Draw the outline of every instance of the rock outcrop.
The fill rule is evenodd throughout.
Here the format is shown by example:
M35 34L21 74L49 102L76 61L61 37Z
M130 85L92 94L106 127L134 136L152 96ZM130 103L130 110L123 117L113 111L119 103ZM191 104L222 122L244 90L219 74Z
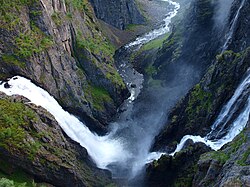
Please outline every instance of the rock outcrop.
M240 13L233 30L232 38L228 44L228 49L220 54L219 53L221 49L217 44L218 49L217 50L218 56L215 52L209 55L213 62L207 70L201 81L192 88L189 92L170 112L169 119L165 127L157 138L153 149L162 149L171 151L175 146L177 141L179 142L184 135L191 134L205 136L210 130L210 128L223 106L230 98L250 65L250 59L249 49L250 43L248 43L249 31L249 25L247 25L249 14L246 10L249 8L249 3L245 3ZM235 1L231 10L230 16L235 15L240 5L240 1ZM228 23L232 23L233 16L228 19ZM221 46L226 42L222 39ZM200 59L202 64L204 60ZM201 53L202 58L205 56ZM238 50L242 48L242 52ZM244 40L244 43L239 42ZM230 33L230 30L226 31ZM207 49L203 50L207 52ZM207 61L209 60L206 56Z
M217 56L217 61L212 65L210 67L205 75L199 83L173 108L169 115L169 122L162 131L156 138L154 149L163 149L171 152L175 149L176 143L180 141L182 137L189 134L205 136L209 132L212 125L225 103L230 99L245 73L250 65L250 53L249 48L241 53L235 53L231 51L227 51Z
M197 164L197 170L193 182L193 186L205 186L203 187L218 186L224 187L233 186L250 186L250 122L248 122L246 129L239 135L232 142L225 146L224 146L222 150L216 152L216 151L206 153L201 156Z
M168 121L159 136L156 137L156 141L153 147L154 150L163 150L171 153L183 136L188 134L205 136L209 132L212 125L223 107L233 95L235 90L241 81L250 66L249 19L250 15L248 11L250 5L248 1L242 1L234 0L232 6L221 30L216 29L218 36L210 36L214 38L208 38L207 31L203 32L206 39L204 45L197 45L191 42L189 47L194 51L189 54L182 50L180 54L180 59L184 53L188 62L201 46L207 46L199 56L197 53L200 63L212 61L212 63L199 83L194 86L188 93L170 112ZM150 186L163 185L163 183L155 181L151 184L150 181L158 177L163 181L165 186L249 186L250 182L249 164L249 121L247 127L231 142L218 151L207 152L209 149L203 151L208 153L202 154L195 151L194 155L199 155L195 157L190 156L185 148L173 157L165 156L148 167L148 182ZM172 57L178 47L178 43L171 39L177 35L173 33L170 37L163 45L162 50L166 51L159 56L162 60L167 59L174 69L176 62ZM188 160L180 166L181 170L175 169L168 170L173 164L182 160L178 155L189 155ZM208 6L202 6L204 10L195 8L195 15L208 15L216 22L214 15L207 14ZM209 1L199 1L193 2L202 5L209 4ZM194 22L200 29L205 22ZM188 149L195 150L198 145L194 144ZM212 42L215 38L219 41L215 46ZM214 9L216 12L216 5L212 4ZM163 176L170 176L167 180ZM211 25L210 29L217 27ZM195 16L199 21L200 16ZM192 62L198 62L195 58ZM173 171L174 176L170 177ZM189 35L189 40L193 35ZM235 111L235 115L240 111ZM191 167L185 167L190 164ZM185 42L181 44L185 45ZM209 22L215 24L217 23Z
M98 18L122 30L124 30L128 25L133 24L141 24L145 23L145 19L142 15L138 9L134 0L90 0L93 5L97 18Z
M201 143L194 144L190 140L185 146L181 152L175 154L174 157L170 156L162 156L159 160L155 161L149 165L148 164L147 171L146 182L146 186L150 186L154 187L155 186L159 187L174 186L179 186L179 187L183 186L188 187L186 186L191 186L195 173L196 169L196 164L199 159L200 155L211 150L205 144Z
M57 186L67 187L74 186L105 186L112 183L111 178L111 174L107 171L98 169L89 157L87 151L77 143L71 140L63 131L52 115L42 108L29 103L29 100L21 96L16 96L10 97L1 92L0 95L0 121L1 125L0 129L0 175L10 179L15 172L21 170L25 172L37 182L45 182ZM20 175L19 180L23 177Z
M89 126L93 130L102 133L105 129L104 125L110 120L116 111L116 109L128 95L126 87L118 73L114 64L113 56L115 49L105 37L95 16L91 4L87 1L65 1L61 0L51 1L45 0L35 1L29 0L24 2L14 1L4 1L1 6L0 37L0 67L1 71L0 76L1 79L15 75L21 75L30 79L45 89L57 99L64 108L82 118Z

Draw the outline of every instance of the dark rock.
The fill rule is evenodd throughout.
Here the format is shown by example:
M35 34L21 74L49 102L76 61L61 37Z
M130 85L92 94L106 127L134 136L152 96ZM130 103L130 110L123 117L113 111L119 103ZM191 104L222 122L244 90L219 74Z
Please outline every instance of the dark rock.
M161 187L170 186L189 186L192 184L192 180L194 176L196 162L198 161L201 154L210 150L212 150L202 143L198 143L194 144L191 142L189 142L182 151L179 152L174 155L174 157L170 156L163 156L157 161L155 161L149 165L147 169L147 173L146 182L147 186L157 186Z
M230 143L225 146L220 150L207 153L201 156L198 162L197 166L198 168L195 175L193 182L193 186L205 186L203 187L210 186L220 186L224 187L231 186L249 186L250 184L249 177L250 179L250 165L247 161L247 157L249 157L250 153L250 135L250 120L245 130L239 135Z
M86 149L80 146L80 144L70 139L62 130L57 122L51 114L42 108L27 102L20 96L16 96L10 97L0 92L0 100L4 100L13 103L21 103L25 108L25 110L29 109L35 115L35 119L26 122L25 127L20 126L21 130L25 132L25 136L20 143L24 146L18 147L11 141L8 142L8 146L0 146L0 162L4 161L8 165L13 168L21 170L26 172L38 182L45 182L57 186L67 187L76 186L82 187L85 186L105 186L111 183L111 175L108 171L99 169L96 166L89 157ZM26 148L27 144L31 146L34 142L38 145L37 149L32 147ZM25 115L24 120L29 119ZM20 119L24 117L21 115ZM0 165L0 169L3 169Z
M10 25L1 26L0 33L1 46L0 44L1 57L0 60L1 78L11 77L17 75L23 76L30 79L35 83L49 92L60 104L64 108L75 115L79 116L83 121L90 122L90 129L99 133L105 133L106 126L118 107L127 96L128 91L122 81L118 84L112 83L112 74L108 78L107 74L116 72L116 68L114 64L111 49L107 49L108 54L104 53L105 50L98 50L85 46L82 54L79 58L74 50L78 40L86 41L84 37L91 36L90 43L100 42L100 46L104 43L108 43L107 38L100 31L101 29L90 3L87 10L82 7L77 7L70 2L66 5L64 1L49 1L47 0L42 2L38 1L32 1L32 3L28 3L23 6L19 7L20 11L12 10L5 10L17 15L13 17L20 17L19 24L15 25L15 29L7 29ZM111 101L104 101L102 110L94 108L94 102L91 94L89 91L89 85L106 88L111 98ZM30 41L38 42L33 46L24 50L28 51L28 57L19 53L20 46L16 43L16 39L22 35L29 37ZM38 43L41 38L45 38L45 41L49 44L42 47ZM71 19L65 19L69 14L73 14ZM83 54L88 54L87 59ZM81 67L81 62L84 62L83 67ZM92 66L87 66L87 64L92 64Z
M134 0L91 0L91 2L94 8L97 18L98 18L104 21L109 24L114 26L122 30L124 30L128 24L141 24L145 23L145 19L144 18L139 11Z
M131 84L130 87L132 88L136 88L137 87L136 84Z
M11 87L11 85L7 82L5 83L4 84L4 88L6 88L7 89Z

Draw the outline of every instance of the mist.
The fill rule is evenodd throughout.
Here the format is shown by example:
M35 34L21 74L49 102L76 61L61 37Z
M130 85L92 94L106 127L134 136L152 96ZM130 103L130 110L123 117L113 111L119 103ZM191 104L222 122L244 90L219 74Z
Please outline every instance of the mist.
M145 169L145 165L150 158L150 150L155 138L159 133L162 128L167 122L168 113L174 106L181 97L183 97L193 85L199 81L200 77L200 70L194 67L193 65L180 61L175 66L171 80L164 84L144 89L142 93L135 102L132 109L124 112L121 116L112 126L113 135L112 139L116 139L123 143L125 149L131 154L125 162L113 163L106 167L113 172L113 177L118 179L125 178L129 179L138 178L138 175L142 176Z
M219 28L224 27L228 20L230 11L234 0L216 0L215 2L214 0L215 8L215 12L214 16L215 26Z

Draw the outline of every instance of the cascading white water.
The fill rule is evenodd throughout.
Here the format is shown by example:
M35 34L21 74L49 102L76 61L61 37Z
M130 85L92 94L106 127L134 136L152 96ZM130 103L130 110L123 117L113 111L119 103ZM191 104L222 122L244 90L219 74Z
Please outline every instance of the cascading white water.
M72 139L81 144L81 146L85 147L91 157L96 163L98 167L102 168L106 168L107 165L113 162L124 162L130 155L123 146L122 142L116 139L110 139L111 134L101 137L93 133L81 122L74 116L63 110L56 100L47 92L34 84L29 80L19 76L11 78L8 82L11 88L5 88L3 83L0 86L0 90L8 95L21 95L29 99L33 103L44 108L50 112L55 118L59 124L68 136Z
M237 11L235 16L230 25L229 31L226 37L226 40L222 48L222 52L224 52L227 48L229 44L231 39L232 39L234 31L235 31L235 27L239 16L240 12L244 5L246 0L242 0L242 1L238 10Z
M164 23L161 27L150 32L140 37L139 37L134 41L126 45L125 47L130 48L136 46L140 47L141 45L145 44L170 31L170 27L171 19L176 16L180 7L180 4L171 0L161 0L166 2L170 3L169 4L174 6L173 11L172 11L165 16Z
M232 141L245 127L249 119L250 111L250 70L249 70L246 77L238 87L232 97L225 106L224 106L214 124L212 125L210 134L209 132L206 137L187 135L182 138L180 142L177 146L176 150L173 153L169 154L173 156L173 155L181 150L185 144L187 140L192 140L194 143L199 142L205 143L206 145L210 147L214 150L218 150L224 145ZM237 109L233 106L242 95L248 96L244 107L242 111L233 121L230 125L229 130L225 129L224 129L225 125L228 121L227 118L228 118L232 115L229 113L235 113ZM219 131L223 130L228 131L226 135L219 139L210 139L209 137L215 134L219 133L217 131L220 127ZM148 158L147 162L151 162L153 160L158 159L165 153L156 153L156 152L151 154Z
M129 172L125 175L132 177L136 175L147 162L147 158L150 153L148 152L151 144L151 139L146 139L142 141L147 147L145 150L141 149L139 154L136 156L138 146L132 146L133 142L127 142L126 137L117 135L117 126L113 128L109 134L105 136L99 136L91 132L84 123L80 122L76 117L63 110L56 100L47 92L34 84L29 80L20 76L16 76L7 81L11 88L5 88L3 83L0 86L0 90L8 95L14 95L16 94L21 95L29 99L33 103L46 109L51 113L68 136L86 148L89 154L99 168L108 169L112 169L113 165L125 167L128 165L130 166L124 170ZM173 12L169 13L164 20L165 24L161 26L161 28L154 30L142 37L137 38L135 42L130 43L127 47L132 47L136 46L138 47L170 31L169 26L171 19L176 15L180 5L170 0L162 0L167 1L174 6ZM142 131L142 128L137 123L134 130L138 137L141 135L146 136L147 131ZM130 103L137 97L138 93L133 93L134 89L131 89L131 96L127 99ZM127 120L120 122L124 124L118 125L125 129ZM133 121L131 121L127 124L132 125ZM141 82L138 83L140 88ZM163 114L159 114L160 117ZM132 170L128 171L126 169Z

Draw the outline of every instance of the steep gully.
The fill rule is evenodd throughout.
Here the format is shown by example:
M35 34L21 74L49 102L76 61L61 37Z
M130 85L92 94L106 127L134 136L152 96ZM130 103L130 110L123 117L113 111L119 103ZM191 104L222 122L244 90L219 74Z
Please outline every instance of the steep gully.
M114 177L119 177L132 178L138 174L143 168L145 164L160 157L163 153L148 153L155 135L159 132L161 125L161 120L165 119L164 113L158 113L158 119L154 124L150 124L146 127L144 126L146 122L151 122L151 120L138 118L136 119L132 116L134 103L142 88L143 76L134 70L126 59L119 62L119 71L124 80L127 84L130 91L131 95L120 109L122 111L117 121L110 125L111 130L109 134L105 136L99 136L93 133L81 122L75 117L64 111L57 101L44 90L38 87L25 78L17 76L8 81L10 88L5 88L4 84L0 84L0 91L4 92L8 95L18 94L27 97L33 103L41 106L48 110L54 116L68 136L79 143L88 150L89 155L96 163L98 167L108 169L112 171ZM250 72L248 72L245 78L236 91L234 95L224 108L213 126L211 132L204 138L189 135L184 137L173 154L181 149L187 139L191 139L196 142L204 142L209 146L216 150L234 138L244 127L249 118L250 108L250 99L249 95L250 81ZM126 54L126 51L139 49L141 45L169 31L169 25L171 18L175 16L179 8L179 4L166 0L173 5L173 11L166 16L165 23L162 27L136 39L135 41L125 46L119 54ZM239 105L244 106L237 116L233 115L235 110L237 110Z
M5 88L3 81L0 86L0 91L4 92L8 95L13 95L18 94L28 98L31 102L48 110L52 114L69 137L78 142L87 149L90 156L92 158L99 168L108 169L112 171L114 178L134 178L143 167L147 161L150 147L154 137L158 133L158 129L148 140L147 133L149 133L149 127L146 131L142 132L144 122L135 125L130 115L133 111L133 102L139 94L143 83L143 76L134 70L130 64L128 58L124 58L124 60L119 62L119 71L130 91L131 95L124 103L120 110L124 111L119 114L117 121L110 125L110 133L105 136L99 136L92 132L80 121L75 117L62 109L62 108L54 98L46 91L38 87L29 80L20 76L16 76L7 81L11 88ZM128 57L132 50L136 50L140 48L142 44L146 43L169 31L169 25L172 18L176 15L180 5L170 0L162 0L168 2L173 11L166 15L163 25L156 29L138 38L133 42L125 46L120 54L128 54L127 57ZM141 119L136 120L140 121Z

